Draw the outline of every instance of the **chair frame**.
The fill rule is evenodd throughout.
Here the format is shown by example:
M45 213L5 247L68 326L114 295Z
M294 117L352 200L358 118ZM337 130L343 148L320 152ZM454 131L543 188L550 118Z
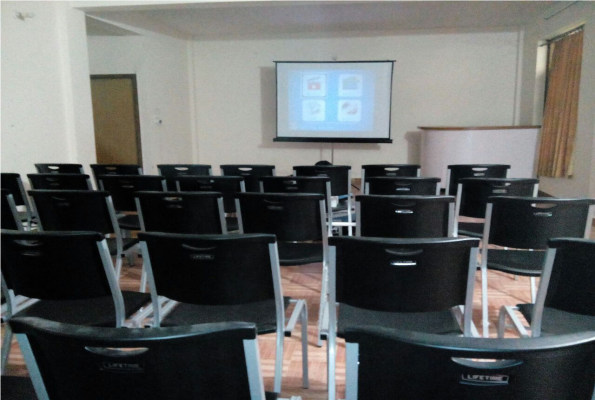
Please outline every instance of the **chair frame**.
M23 205L25 209L25 212L27 216L27 230L31 230L32 226L31 225L33 219L37 217L35 210L32 206L26 191L24 187L22 179L18 173L19 176L16 178L20 193L23 200ZM14 207L18 207L16 204L16 202ZM17 218L20 220L20 217ZM14 197L13 200L14 202Z
M125 326L125 309L123 297L114 268L111 258L106 239L104 238L99 242L97 242L97 246L107 279L114 304L116 320L116 329ZM18 298L11 289L8 289L3 274L0 274L2 291L6 294L6 314L3 318L5 322L15 314L41 300L38 299L31 299L20 295L29 301L18 303ZM1 361L1 369L3 373L10 353L13 333L8 324L4 325L5 332L2 340ZM23 354L32 349L30 347L24 346L19 342ZM133 324L138 324L137 317L133 316L131 320ZM35 372L29 369L29 372L33 379ZM31 360L26 357L25 360L28 366ZM40 400L44 397L39 397Z
M449 204L448 228L447 237L456 237L455 232L455 203L453 202ZM361 204L359 201L355 201L356 215L356 237L361 237ZM450 197L448 196L437 196L440 197ZM413 196L416 197L424 197L422 196ZM402 197L406 199L406 195ZM369 195L372 196L379 196L377 195Z
M247 376L251 400L264 400L266 399L260 359L260 355L257 336L253 339L242 339L246 365ZM37 397L41 400L49 400L49 398L45 384L43 380L39 366L35 358L30 341L26 333L18 333L16 336L22 351ZM244 325L249 326L249 324L239 323L216 324L220 326L225 324L224 328L231 329ZM88 338L89 342L93 342L98 338L89 334L84 334L86 340ZM301 400L301 397L292 396L290 400ZM133 337L136 333L131 331L129 337ZM59 324L65 327L70 327L73 325ZM205 329L212 324L204 324ZM111 340L102 336L101 340ZM150 340L150 338L142 338L145 340ZM130 340L124 339L128 344ZM142 345L142 340L138 345ZM279 400L287 400L285 399L279 398ZM147 332L144 330L139 333Z
M492 215L493 203L488 202L486 209L486 214L482 241L481 260L480 266L481 272L481 289L482 311L482 322L483 336L487 338L489 335L489 324L490 326L488 310L488 276L487 272L489 237ZM595 205L590 205L586 220L586 224L583 237L587 240L590 236L592 222L595 218ZM536 301L536 296L535 277L530 277L531 300L534 304ZM514 318L519 319L515 316L511 316L515 325ZM546 257L550 254L546 252ZM531 251L531 249L526 249L527 251Z
M458 182L457 186L457 190L455 204L456 209L455 212L455 217L456 222L455 227L455 231L454 233L455 237L458 236L459 221L462 196L463 184ZM538 197L539 189L539 182L534 184L533 197ZM507 179L506 177L502 179Z
M122 258L127 252L130 253L132 248L127 250L126 252L124 251L122 230L120 229L116 212L113 203L113 201L110 194L108 193L107 197L105 197L108 212L112 225L112 227L116 241L116 252L117 250L116 259L115 272L118 280L120 279L123 261L122 262ZM42 226L41 218L38 218L38 231L44 231ZM35 204L34 198L31 197L32 204Z
M13 196L9 191L6 196L9 207L15 221L15 224L17 228L17 230L21 231L25 230L21 220L18 213L17 207L14 200Z
M472 168L475 168L485 170L489 169L491 167L500 167L509 166L506 170L506 174L504 178L508 178L510 170L510 165L504 164L463 164L468 165ZM445 184L445 193L447 196L450 190L451 172L451 168L448 168L452 165L447 166L447 173ZM464 165L462 164L453 164L453 166ZM482 171L477 171L480 172Z
M286 324L284 303L281 278L277 242L269 244L269 249L271 268L273 280L276 314L276 352L275 361L274 392L281 393L284 344L284 336L290 336L299 318L301 326L302 356L302 385L305 389L309 387L308 358L307 350L308 346L307 340L308 314L307 305L305 300L292 299L291 303L295 305L287 324ZM179 302L158 295L150 258L147 243L141 240L140 245L143 256L146 273L151 295L153 314L152 327L160 327L161 321Z
M326 223L328 230L328 234L327 232L328 237L332 237L332 225L330 221L332 221L332 215L333 215L331 199L331 189L330 180L325 183L325 189L326 206L327 204L326 210L326 214L329 222ZM292 180L292 178L305 179L311 178L304 176L299 177L293 176L294 177L273 177L283 179ZM273 192L264 192L264 185L262 179L260 181L260 193L271 193Z
M221 230L222 234L227 234L227 227L224 210L223 202L223 198L220 196L217 200L220 223ZM142 209L139 198L137 196L135 199L141 230L143 232L147 232L142 211ZM146 292L147 280L147 275L143 264L141 275L140 285L139 290L144 293ZM173 197L186 193L210 193L208 192L163 192L165 195L169 194ZM176 185L178 182L176 179ZM150 313L147 313L148 316Z
M327 346L327 358L328 400L336 400L336 357L337 337L336 333L337 321L336 278L336 246L329 246L329 326ZM473 295L475 283L477 257L479 253L479 247L473 247L470 252L466 294L465 305L461 305L457 307L453 307L451 311L462 328L464 336L473 337L479 337L479 333L472 320L473 308ZM357 372L357 358L354 363L353 355L346 360L347 374ZM346 378L346 391L348 385L350 388L350 393L354 393L357 399L357 379L353 382ZM353 345L346 342L348 354Z
M353 236L353 227L356 226L352 216L352 205L353 201L352 199L353 195L351 190L352 174L352 170L349 168L348 173L347 194L342 196L331 196L330 207L329 207L331 214L329 214L329 221L330 227L329 229L331 233L329 236L332 236L332 227L348 227L348 236ZM347 216L348 220L347 222L335 221L332 220L332 197L336 197L339 199L344 196L347 196ZM298 177L297 172L294 168L293 171L293 176ZM329 193L331 193L329 188ZM330 188L330 182L329 185Z
M319 313L317 325L317 346L322 347L323 336L327 335L329 323L328 296L328 262L329 258L328 247L328 233L327 229L324 200L319 200L319 206L321 218L322 243L323 249L323 265L321 289ZM240 229L238 233L243 234L244 232L243 228L242 215L239 199L235 198L238 220Z

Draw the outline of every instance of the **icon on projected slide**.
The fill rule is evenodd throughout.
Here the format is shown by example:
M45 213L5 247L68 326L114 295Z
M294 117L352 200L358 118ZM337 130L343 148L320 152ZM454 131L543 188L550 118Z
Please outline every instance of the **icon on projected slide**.
M360 97L362 94L362 87L363 79L362 75L358 74L340 74L339 77L339 96L352 97Z
M357 122L361 121L362 114L361 113L361 101L357 100L340 100L338 106L338 121L342 121Z
M326 75L322 74L303 74L302 77L302 92L303 96L308 97L322 97L326 96Z
M302 119L305 121L325 121L325 101L321 100L306 100L302 102Z

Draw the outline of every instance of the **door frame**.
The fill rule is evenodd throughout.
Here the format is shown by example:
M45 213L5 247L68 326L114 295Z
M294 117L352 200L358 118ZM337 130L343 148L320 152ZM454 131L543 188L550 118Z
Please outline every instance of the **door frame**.
M109 79L130 79L132 83L133 94L134 112L137 149L137 161L138 165L143 166L142 145L140 126L139 106L138 93L136 74L94 74L90 75L90 80Z

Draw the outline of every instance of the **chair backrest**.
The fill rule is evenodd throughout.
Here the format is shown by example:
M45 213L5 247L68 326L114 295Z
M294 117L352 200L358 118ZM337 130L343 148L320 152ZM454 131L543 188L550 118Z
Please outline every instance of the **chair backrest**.
M143 171L141 165L131 164L92 164L90 165L95 182L98 189L100 189L98 177L104 175L143 175Z
M245 184L245 192L260 192L260 178L267 176L275 176L275 165L257 165L246 164L242 165L220 165L222 176L240 176L244 178Z
M14 200L12 195L9 191L5 189L1 189L1 229L14 230L23 230L23 229Z
M418 399L441 400L591 400L595 379L595 332L585 332L578 334L532 339L485 339L400 331L377 327L346 328L346 400L396 399L411 400Z
M29 209L29 205L25 190L19 173L1 173L0 179L1 185L1 189L6 189L12 194L14 201L17 206L24 206Z
M27 176L31 184L32 189L63 190L93 190L91 183L90 178L87 174L55 173L40 173L38 174L28 174Z
M457 202L459 209L459 215L475 218L484 218L487 204L489 197L496 196L522 196L526 197L533 196L537 196L538 179L512 178L464 178L459 180L458 185L461 189L457 189Z
M160 175L167 177L167 187L168 191L177 191L176 181L176 177L181 176L213 175L211 165L193 164L161 164L157 166Z
M420 177L420 165L408 164L373 164L371 165L362 165L361 181L362 193L365 189L365 184L370 177Z
M30 190L29 194L38 212L39 226L43 231L92 231L107 234L115 233L117 226L117 221L109 193L105 191L71 190Z
M56 174L84 174L84 170L82 164L57 163L39 163L35 164L36 170L41 174L51 173Z
M450 196L391 196L365 195L356 197L356 232L357 236L397 238L435 238L452 236L454 228L454 197Z
M463 164L459 165L448 165L446 187L446 195L456 195L457 187L459 179L473 177L490 178L506 178L511 165L495 164Z
M101 189L109 192L113 200L114 206L117 211L136 211L135 192L142 191L166 191L166 180L164 176L138 175L119 175L117 176L105 175L98 176L99 184Z
M275 237L271 235L199 235L156 233L138 233L151 291L171 299L186 303L206 305L233 305L275 299L273 275L272 269L278 268L278 264L272 266L271 253L271 246L275 247Z
M486 230L488 234L483 236L486 243L515 248L526 249L545 249L549 239L558 237L583 238L589 234L595 209L595 199L568 199L529 197L502 197L489 197L486 213Z
M541 320L541 314L543 306L577 314L595 316L595 241L584 239L564 239L551 239L548 244L548 252L553 253L549 265L546 260L543 272L539 290L536 300L532 323L537 319Z
M148 329L123 329L84 327L64 324L33 318L15 318L9 323L26 355L28 369L38 392L51 399L125 400L134 398L171 400L178 399L219 399L223 400L242 399L264 400L265 396L258 354L258 346L255 324L233 322Z
M239 193L235 195L239 205L238 213L241 222L240 227L246 233L258 233L275 234L278 241L322 241L326 229L324 196L319 194L257 193Z
M341 196L351 194L351 167L342 165L319 165L317 166L293 166L294 176L326 176L330 178L331 186L331 196Z
M415 195L432 196L439 195L439 186L440 178L401 177L367 177L364 188L365 194L376 195Z
M360 308L391 312L426 312L447 310L452 307L472 302L472 297L479 240L467 238L423 239L392 239L345 237L329 237L330 262L329 273L335 272L336 301Z
M235 197L234 199L235 193L241 192L245 192L245 185L244 178L239 176L208 176L202 177L187 176L185 177L177 177L177 187L180 192L217 192L222 193L225 213L236 213Z
M2 274L8 288L13 290L16 295L45 300L66 300L85 299L112 295L112 289L118 288L107 244L98 232L20 232L3 230L1 235L2 251Z
M330 185L330 179L327 177L294 177L291 176L287 177L265 177L261 178L262 192L265 193L314 193L321 194L325 196L330 196L330 192L327 192L327 184Z
M223 199L220 192L136 192L137 207L142 231L150 232L185 233L202 234L218 234L227 233L223 207Z

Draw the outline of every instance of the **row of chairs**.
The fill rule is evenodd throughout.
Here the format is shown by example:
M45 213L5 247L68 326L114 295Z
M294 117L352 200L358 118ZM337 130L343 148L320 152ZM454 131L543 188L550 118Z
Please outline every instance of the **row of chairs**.
M540 332L572 335L538 340L487 340L451 337L449 333L472 335L471 308L478 240L457 238L414 240L336 237L330 240L330 306L335 311L339 302L336 334L346 339L346 395L348 399L389 398L432 398L438 393L452 395L445 398L542 399L590 399L595 382L593 341L595 337L594 281L592 264L595 248L594 241L565 239L551 241L544 270L552 277L542 281L539 297L549 300L533 310L532 336L539 336ZM251 398L263 398L255 342L256 334L273 329L273 307L262 308L255 314L244 311L237 318L256 322L241 327L251 331L250 335L241 335L244 345L236 348L235 365L218 364L229 359L205 356L210 352L199 344L194 349L178 348L179 358L168 358L149 344L191 336L192 330L204 333L223 330L221 325L185 326L197 322L223 322L225 310L212 305L228 301L227 310L267 301L280 302L276 287L263 284L262 276L272 276L267 270L275 258L276 242L272 235L246 235L212 236L148 233L139 235L152 273L151 295L154 307L158 309L159 294L168 294L186 306L203 309L202 313L192 313L192 321L180 314L172 324L186 327L111 332L20 318L28 314L23 312L8 323L17 336L38 390L59 390L53 380L86 382L89 377L97 378L98 361L113 387L115 397L106 394L102 378L92 387L81 383L89 392L86 398L121 398L116 389L121 385L132 385L131 378L111 378L109 373L135 372L127 369L150 365L153 353L160 354L156 360L172 360L180 366L189 361L181 353L208 359L212 369L226 368L236 374L247 365L252 382L236 378L245 389L260 381ZM74 245L89 252L84 260L97 260L90 253L105 250L104 240L95 233L2 232L3 260L11 284L23 288L27 285L41 291L43 286L32 282L44 277L24 279L43 261L60 280L62 290L54 291L49 302L84 283L87 290L95 289L94 298L96 306L101 273L77 277L77 285L69 285L73 268L68 266L67 246ZM335 329L329 331L329 398L334 399ZM219 397L212 397L213 382L204 383L212 374L205 373L194 381L206 398L227 398L228 392L223 388ZM109 257L103 256L104 265L77 269L80 274L88 274L94 268L110 275ZM62 323L67 306L63 300L56 320ZM77 367L92 362L96 365L71 374ZM184 385L176 385L174 398L180 398ZM118 304L116 287L111 285L114 304ZM157 382L168 381L169 374L165 373ZM231 324L230 331L238 328L238 324ZM80 290L74 296L85 297Z

